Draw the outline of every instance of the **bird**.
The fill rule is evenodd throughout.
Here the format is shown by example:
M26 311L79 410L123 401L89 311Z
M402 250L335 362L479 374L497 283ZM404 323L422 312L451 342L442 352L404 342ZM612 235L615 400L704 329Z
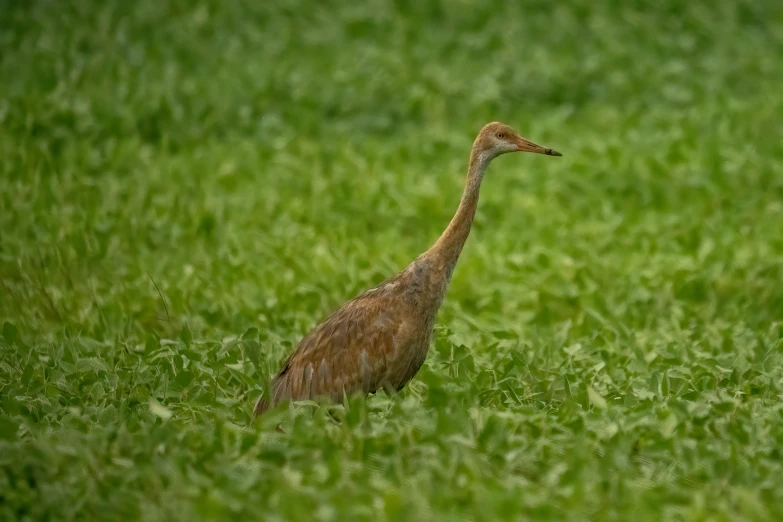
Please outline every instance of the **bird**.
M470 232L477 208L480 187L490 162L501 155L513 152L529 152L552 156L563 156L559 152L536 144L524 138L509 125L499 122L492 122L483 126L473 143L464 190L456 212L444 231L433 245L401 271L346 302L303 337L272 380L268 399L262 394L255 403L253 417L257 417L281 402L320 399L338 403L351 394L371 395L382 389L390 393L399 392L416 374L426 359L433 333L436 315L442 303L459 257Z

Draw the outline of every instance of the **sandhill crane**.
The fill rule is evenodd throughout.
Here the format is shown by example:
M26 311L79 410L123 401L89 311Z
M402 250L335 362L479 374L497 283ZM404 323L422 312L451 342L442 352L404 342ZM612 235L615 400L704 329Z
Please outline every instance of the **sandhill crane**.
M473 143L465 187L458 209L446 229L432 247L418 257L402 271L345 303L303 338L272 382L270 399L259 397L254 409L254 417L281 401L323 398L340 402L344 396L355 393L371 394L382 388L397 392L415 375L426 358L434 327L434 322L459 256L470 231L477 207L480 186L490 162L501 154L519 151L561 156L559 152L535 144L523 138L507 124L492 122L483 127Z

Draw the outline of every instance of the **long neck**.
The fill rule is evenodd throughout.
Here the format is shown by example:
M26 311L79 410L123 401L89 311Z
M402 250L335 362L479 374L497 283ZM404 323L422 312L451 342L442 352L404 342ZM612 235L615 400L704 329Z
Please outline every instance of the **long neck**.
M430 259L442 270L448 282L461 252L470 232L477 207L481 182L491 159L488 155L478 152L475 146L471 154L465 188L458 209L448 226L437 241L425 254Z

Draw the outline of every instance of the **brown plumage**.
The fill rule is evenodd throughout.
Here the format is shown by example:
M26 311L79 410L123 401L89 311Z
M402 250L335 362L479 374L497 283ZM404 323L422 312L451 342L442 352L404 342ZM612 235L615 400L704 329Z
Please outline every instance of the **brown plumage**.
M350 300L304 337L272 382L270 400L259 398L254 409L254 415L260 415L270 406L282 401L322 398L339 401L346 395L357 393L370 394L382 388L398 391L415 375L426 358L436 315L471 227L478 202L480 185L491 159L508 152L524 151L556 156L561 153L529 142L504 123L492 122L483 127L473 144L465 189L459 206L449 225L434 245L399 273Z

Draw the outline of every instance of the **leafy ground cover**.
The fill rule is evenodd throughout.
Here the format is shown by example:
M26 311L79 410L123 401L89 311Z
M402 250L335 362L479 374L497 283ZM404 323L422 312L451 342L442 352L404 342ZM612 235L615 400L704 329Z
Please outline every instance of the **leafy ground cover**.
M783 8L779 1L456 1L106 2L18 2L0 1L0 429L0 518L7 520L636 520L780 520L783 515L783 349L783 152L779 122L783 111ZM302 404L273 411L259 423L250 423L251 405L297 340L333 307L404 266L434 241L458 204L471 137L490 120L507 121L531 139L564 152L564 158L507 156L494 163L484 185L477 221L438 319L435 343L418 377L397 397L378 396L329 409Z

